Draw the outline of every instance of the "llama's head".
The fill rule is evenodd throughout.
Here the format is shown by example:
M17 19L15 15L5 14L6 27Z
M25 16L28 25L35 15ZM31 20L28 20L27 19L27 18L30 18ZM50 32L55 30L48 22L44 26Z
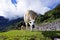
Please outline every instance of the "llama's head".
M35 25L35 20L31 20L29 23L29 25L33 27L34 29Z

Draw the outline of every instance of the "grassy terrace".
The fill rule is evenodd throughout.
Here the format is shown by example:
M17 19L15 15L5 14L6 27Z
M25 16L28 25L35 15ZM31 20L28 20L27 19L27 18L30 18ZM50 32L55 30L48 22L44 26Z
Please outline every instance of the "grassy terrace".
M59 36L60 36L60 32L58 31L32 31L20 30L9 30L11 31L4 32L0 32L0 40L52 40L52 37Z

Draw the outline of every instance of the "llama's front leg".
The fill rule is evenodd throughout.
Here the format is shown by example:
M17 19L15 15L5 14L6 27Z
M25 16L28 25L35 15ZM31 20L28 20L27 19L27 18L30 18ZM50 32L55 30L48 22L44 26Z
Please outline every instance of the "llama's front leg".
M30 30L32 31L32 26L30 26Z
M28 29L27 26L28 28L28 23L26 23L26 30Z

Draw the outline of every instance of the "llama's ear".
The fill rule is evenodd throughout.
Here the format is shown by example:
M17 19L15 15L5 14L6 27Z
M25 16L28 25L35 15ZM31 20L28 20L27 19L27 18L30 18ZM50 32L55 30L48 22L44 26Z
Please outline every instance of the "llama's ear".
M39 17L38 16L37 14L35 18Z

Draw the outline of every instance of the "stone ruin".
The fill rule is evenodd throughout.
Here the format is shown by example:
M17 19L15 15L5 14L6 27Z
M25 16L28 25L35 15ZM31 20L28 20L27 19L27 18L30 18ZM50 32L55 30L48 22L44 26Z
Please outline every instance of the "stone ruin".
M45 23L37 26L36 24L35 30L44 31L59 31L60 29L60 21L56 21L49 23Z

